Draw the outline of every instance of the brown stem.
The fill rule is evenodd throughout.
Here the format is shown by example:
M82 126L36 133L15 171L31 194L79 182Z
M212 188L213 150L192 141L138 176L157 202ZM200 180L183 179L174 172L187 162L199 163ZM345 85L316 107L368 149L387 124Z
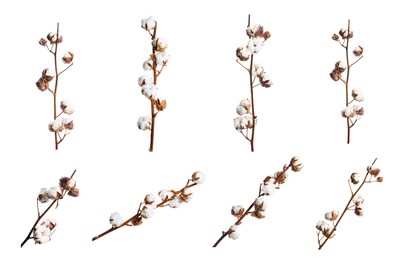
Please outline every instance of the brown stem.
M336 230L340 222L347 210L349 210L349 206L351 203L354 197L355 197L366 182L366 180L369 174L369 172L367 172L363 180L363 181L356 191L353 193L352 194L350 198L343 211L338 220L334 226L333 229L329 235L327 236L322 244L320 244L318 249L321 250L322 248L332 235ZM377 158L375 158L375 159L371 165L374 165L377 160Z
M55 77L55 83L53 93L53 99L54 107L53 105L54 111L54 120L56 120L57 116L57 92L59 75L58 71L57 58L58 42L59 38L59 23L57 23L57 30L56 37L57 39L55 43L55 49L53 53L54 57ZM58 138L56 131L54 134L55 144L55 149L58 150L58 143L59 145Z
M346 82L345 80L346 92L346 107L348 107L349 103L349 96L348 98L349 93L348 89L349 85L350 66L349 57L349 43L350 37L349 37L351 32L350 29L350 21L348 18L348 36L346 40L345 50L346 52L347 71ZM350 118L347 118L347 144L351 143L350 142Z
M33 232L35 228L39 222L52 207L58 200L59 199L57 199L53 201L41 215L39 215L37 219L34 223L27 236L21 244L20 247L23 247L28 240L32 238L31 235ZM75 169L70 178L73 178L76 172L76 169ZM37 205L37 211L38 209L38 204ZM38 202L38 200L36 201Z
M154 102L152 98L150 98L151 106L151 115L152 121L150 135L150 144L149 151L153 153L154 143L155 123L155 119L156 115ZM153 65L153 82L155 86L157 83L157 76L158 78L157 69L157 64L154 58ZM152 36L152 40L154 40L156 35L157 26L157 22L156 21L154 31ZM153 45L152 50L152 52L154 56L156 51Z
M256 118L255 111L254 100L253 81L252 82L253 74L253 61L254 55L252 54L250 58L250 65L249 70L250 80L250 84L251 102L252 112L253 124L250 141L251 147L251 151L254 152L254 140L255 132ZM250 25L250 13L248 16L248 28Z

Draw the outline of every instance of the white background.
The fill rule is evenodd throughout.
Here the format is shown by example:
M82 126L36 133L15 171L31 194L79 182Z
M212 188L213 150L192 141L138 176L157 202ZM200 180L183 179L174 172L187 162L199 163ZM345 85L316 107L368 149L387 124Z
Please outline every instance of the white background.
M368 5L359 1L237 1L226 3L219 1L155 1L12 1L0 3L1 51L0 67L2 78L0 100L2 125L0 139L2 187L1 192L1 259L41 259L45 257L104 259L110 257L134 259L144 256L186 259L220 259L242 257L337 259L352 258L379 259L391 254L404 255L405 210L405 100L406 18L400 1L370 1ZM255 59L272 75L274 87L255 89L256 112L259 118L254 153L250 153L250 145L233 127L236 106L242 98L249 98L248 75L235 61L235 49L248 41L245 32L248 12L252 15L252 24L261 23L273 35ZM77 127L61 145L58 151L53 150L53 135L47 131L47 124L52 118L52 95L38 90L35 85L43 69L52 66L52 56L36 42L55 29L58 21L64 41L60 46L60 55L69 50L75 53L75 65L61 76L58 99L69 98L77 110L73 116ZM144 73L141 66L151 50L149 34L140 28L140 20L151 15L158 21L158 34L169 41L170 62L158 80L159 96L167 99L168 108L157 117L155 152L148 153L149 132L138 131L136 123L138 116L149 114L149 101L141 95L136 79ZM344 60L344 50L329 37L347 24L349 17L354 35L350 45L364 44L365 56L351 71L350 88L361 88L365 95L365 117L352 129L351 144L346 146L346 121L339 115L345 101L343 84L330 79L329 74L337 60ZM157 209L155 216L139 227L123 228L92 243L91 238L109 228L108 216L117 210L126 218L132 215L146 193L156 193L163 188L180 189L195 170L206 172L207 182L196 187L194 200L178 209ZM259 183L268 175L278 170L295 155L300 156L305 167L300 173L291 174L288 181L269 201L267 217L261 220L246 218L240 229L241 236L236 242L226 238L215 250L211 246L235 220L229 213L233 204L249 205L256 196ZM349 212L340 224L336 235L321 251L317 250L315 224L330 209L342 210L349 197L347 179L354 170L364 175L365 167L377 157L385 182L365 185L362 192L365 198L365 216L360 218ZM35 246L31 239L21 250L20 245L36 218L35 199L40 188L57 185L59 177L71 174L74 168L81 197L65 198L48 216L58 219L58 227L50 243Z

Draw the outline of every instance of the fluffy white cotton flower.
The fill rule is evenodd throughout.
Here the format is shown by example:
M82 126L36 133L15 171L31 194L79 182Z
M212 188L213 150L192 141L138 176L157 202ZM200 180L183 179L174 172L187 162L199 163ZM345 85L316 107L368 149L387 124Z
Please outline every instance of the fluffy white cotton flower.
M155 99L157 95L158 87L157 89L156 85L152 84L148 85L146 84L142 86L142 90L141 91L144 96L149 99L151 98Z
M150 205L146 204L148 205L144 205L141 212L141 216L146 219L151 218L154 214L154 206Z
M251 53L247 47L239 47L236 51L236 55L239 59L239 60L243 61L247 61L250 57L252 53L252 51Z
M183 201L178 197L177 196L175 197L169 202L169 206L172 208L177 208L181 206Z
M251 40L250 38L247 44L247 48L250 53L259 53L262 48L263 44L262 43L259 39L255 38L252 38Z
M69 115L74 113L75 111L75 110L73 106L70 101L65 99L66 100L62 100L60 104L60 109L61 107L62 112Z
M318 230L323 232L325 229L329 228L328 222L327 224L325 221L318 221L316 225L316 229L318 229Z
M234 125L236 130L241 130L254 127L253 126L253 120L252 115L248 114L244 114L244 115L238 117L234 119Z
M267 207L267 203L264 196L262 196L257 198L256 197L255 203L256 209L259 210L266 210Z
M200 171L197 171L192 174L192 178L191 178L193 182L197 184L201 184L204 183L205 179L205 175Z
M251 108L251 101L248 99L243 99L240 103L239 105L242 106L248 110Z
M64 130L64 122L63 124L62 120L56 119L58 120L51 121L48 125L48 129L52 132L60 132Z
M255 73L257 77L262 78L264 76L265 72L264 68L259 64L254 64Z
M239 205L234 205L231 210L233 215L235 215L242 214L244 210L243 206Z
M139 117L139 118L137 122L137 125L139 129L145 131L145 130L149 130L151 127L151 120L152 120L150 116L143 116Z
M65 64L69 64L73 61L74 55L74 53L70 51L66 52L62 58L62 59Z
M237 114L241 116L248 113L248 111L244 106L238 105L236 108L236 110Z
M147 85L151 85L153 83L151 78L146 75L143 75L138 78L138 83L140 87L141 85L141 87L146 84Z
M155 18L154 20L153 16L149 16L151 17L143 19L141 21L141 27L146 30L149 31L155 29L156 23Z
M39 193L38 196L38 201L42 202L40 203L45 203L49 201L48 193L48 189L46 188L42 188Z
M351 178L350 178L352 183L354 184L358 184L360 180L360 175L357 173L355 172L351 174Z
M331 221L333 221L337 219L339 215L339 211L335 210L331 210L333 211L329 211L325 213L325 219Z
M112 226L113 227L118 227L122 225L124 221L122 216L117 212L115 212L111 214L109 218L110 223Z
M170 56L168 52L156 52L155 55L155 59L157 64L162 66L167 64L169 60Z
M356 101L361 102L364 100L364 94L358 89L353 89L352 92L352 96Z
M357 196L355 196L352 200L355 205L358 206L364 203L364 199L363 196L359 195Z
M261 25L257 24L250 26L247 27L246 32L249 37L254 37L257 31L260 29Z
M228 232L228 237L235 240L239 238L240 232L239 234L238 226L236 225L232 225L234 226L231 226Z
M161 190L158 194L161 200L164 200L162 201L169 199L173 196L174 196L174 193L172 191L166 190Z
M58 186L54 186L47 190L47 195L50 199L54 200L59 199L62 197L62 191L60 187Z
M152 70L154 62L151 58L147 59L143 64L143 69L147 71L150 70Z
M180 196L183 201L188 203L189 202L193 199L193 194L191 190L192 189L187 188L183 189L182 194L181 196L180 194Z
M272 86L273 85L270 74L266 73L265 72L261 78L259 78L259 79L262 86L267 88Z
M268 196L273 195L275 191L275 186L276 185L267 183L262 185L262 193L263 193Z
M347 108L344 108L341 112L342 117L346 118L350 118L355 116L355 111L354 109L350 107L345 107Z
M156 37L152 42L153 47L158 51L161 52L165 51L165 49L166 49L168 45L166 40L164 38L160 37L158 38Z
M154 203L156 199L155 195L150 193L151 194L147 194L144 199L144 202L147 204L152 204Z

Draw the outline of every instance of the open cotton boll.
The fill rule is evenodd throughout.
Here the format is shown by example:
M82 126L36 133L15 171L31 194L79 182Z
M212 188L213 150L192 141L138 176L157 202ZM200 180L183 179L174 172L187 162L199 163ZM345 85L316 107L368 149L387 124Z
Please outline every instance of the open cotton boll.
M244 210L243 206L239 205L233 205L231 211L232 215L236 216L239 215L243 214Z
M248 113L248 111L244 106L238 105L236 108L236 110L237 114L241 116Z
M169 60L170 56L168 52L156 52L155 55L155 59L157 64L163 66L167 64Z
M153 217L154 213L154 206L150 205L146 204L148 205L144 205L141 212L141 216L146 219Z
M228 237L234 240L238 239L240 235L238 228L238 226L236 225L232 225L234 226L231 226L228 232Z
M59 199L62 197L62 191L60 187L58 186L54 186L47 190L47 195L50 199L54 200Z
M172 208L178 208L182 205L182 201L179 197L175 196L169 203L169 206Z
M354 109L350 107L345 107L347 108L344 108L341 112L342 117L346 118L350 118L355 116L355 111Z
M144 201L146 204L150 204L154 203L156 199L155 195L150 193L151 194L147 194L145 197Z
M146 75L143 75L139 77L138 80L138 84L142 87L144 85L151 85L153 83L151 78Z
M113 228L114 227L118 227L122 225L124 221L122 216L117 212L115 212L111 214L109 218L109 221Z
M272 86L273 85L270 74L264 73L262 77L260 78L260 82L262 86L268 88Z
M263 193L268 196L273 195L275 191L275 185L270 183L271 184L267 183L262 185L262 193Z
M257 210L266 210L267 206L267 203L264 196L262 196L257 198L256 198L255 202L255 206Z
M160 199L164 201L165 200L172 198L173 195L174 197L174 193L172 191L166 190L161 190L158 195L159 195Z
M352 92L352 96L356 101L361 102L364 100L364 94L358 89L353 89Z
M65 99L66 100L62 100L60 104L60 107L63 113L70 115L74 113L75 111L74 107L73 106L69 100Z
M149 99L151 98L155 99L157 94L158 88L153 84L149 85L143 85L141 91L144 96Z
M49 201L48 193L48 189L46 188L42 188L39 193L37 199L38 197L38 201L42 202L40 203L45 203Z
M240 102L240 106L242 106L248 110L251 108L251 101L248 99L244 99Z
M155 49L156 50L160 52L166 51L164 50L166 49L168 45L166 40L162 37L158 37L158 38L156 37L152 42L152 44Z
M48 125L48 129L52 132L60 132L64 130L64 124L62 120L57 120L59 119L51 121Z
M247 47L239 47L236 51L236 55L239 59L239 60L243 61L247 61L250 57L251 53L252 54Z
M43 236L36 238L35 236L34 240L36 244L43 244L48 242L52 239L48 236Z
M145 130L149 130L151 127L151 117L149 116L143 116L139 117L139 118L137 122L137 125L139 129L145 131Z
M197 171L192 174L192 181L197 184L201 184L204 183L205 179L205 175L200 171Z
M147 71L150 70L152 70L154 62L151 58L147 59L143 64L143 69Z
M141 27L148 31L155 29L156 23L155 18L154 20L153 16L149 16L151 17L143 19L141 21Z

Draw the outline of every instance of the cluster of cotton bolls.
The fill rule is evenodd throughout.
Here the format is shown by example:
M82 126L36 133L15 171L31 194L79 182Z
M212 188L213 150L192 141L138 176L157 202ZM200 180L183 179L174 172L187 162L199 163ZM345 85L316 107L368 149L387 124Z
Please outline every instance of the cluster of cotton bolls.
M61 118L63 119L58 119L51 121L48 125L48 127L49 131L54 132L60 132L69 130L73 130L75 126L74 123L73 119L69 118ZM62 100L60 104L60 107L62 111L60 115L64 114L69 115L74 114L75 110L73 106L69 100Z
M254 122L253 121L253 117L250 110L251 108L251 103L249 99L243 99L236 108L236 112L239 116L234 119L234 123L235 129L240 131L244 129L248 129L253 127Z
M236 56L242 61L247 61L250 57L251 55L259 53L261 51L263 44L263 42L270 38L270 34L268 31L264 31L263 26L259 25L255 25L247 27L246 32L249 37L249 40L245 46L243 46L239 47L236 51Z
M266 214L267 205L266 197L274 194L277 188L278 190L281 184L285 183L288 177L287 171L290 169L294 172L299 172L303 168L303 164L299 162L299 158L295 156L291 159L289 164L285 164L282 171L278 171L273 175L267 176L260 185L259 194L252 204L248 209L255 208L251 211L246 210L242 205L233 205L231 209L231 214L239 220L233 225L232 225L226 233L228 237L235 240L235 239L239 238L240 235L238 227L242 222L241 222L243 218L250 214L250 216L260 219L265 218Z
M56 225L56 221L53 219L47 219L43 221L41 221L39 225L35 227L34 232L34 240L36 244L43 244L48 242L51 240L51 236L53 233L55 229Z
M319 221L316 225L316 229L320 232L326 237L330 237L331 238L334 236L333 231L333 226L335 223L335 219L336 221L339 216L339 211L335 210L333 210L325 213L325 220L330 221L333 223L331 224L323 220Z
M63 198L65 194L74 197L79 197L79 190L76 186L76 182L75 179L68 177L62 177L59 181L59 186L55 186L48 188L42 188L37 196L37 200L41 203L46 203L50 201L50 200L55 201ZM47 242L51 240L51 236L56 225L56 221L52 219L48 219L40 222L34 229L34 237L35 243L42 244Z
M364 100L364 96L362 92L358 89L353 89L352 92L353 101L359 102L358 103L353 105L349 105L341 111L341 113L342 117L347 118L355 118L356 116L356 120L360 119L360 116L364 115L364 108L359 104Z
M76 186L76 180L72 178L68 177L62 177L59 182L59 186L55 186L48 188L42 188L39 193L37 199L38 197L38 201L42 203L46 203L50 200L57 200L62 198L65 193L66 193L70 196L74 197L78 197L79 195L79 190Z
M173 190L168 190L164 189L159 192L158 196L161 201L157 201L156 195L150 193L145 196L143 203L141 203L137 214L126 222L126 224L139 225L143 223L142 221L149 218L153 217L156 209L160 207L167 207L176 208L180 207L183 203L187 203L191 201L193 197L193 193L191 189L193 186L204 183L205 179L205 175L199 171L195 171L192 175L188 182L182 189L177 191ZM125 222L123 218L120 213L114 211L109 218L109 222L112 226L112 228L118 228L122 226ZM191 185L190 182L194 182Z

